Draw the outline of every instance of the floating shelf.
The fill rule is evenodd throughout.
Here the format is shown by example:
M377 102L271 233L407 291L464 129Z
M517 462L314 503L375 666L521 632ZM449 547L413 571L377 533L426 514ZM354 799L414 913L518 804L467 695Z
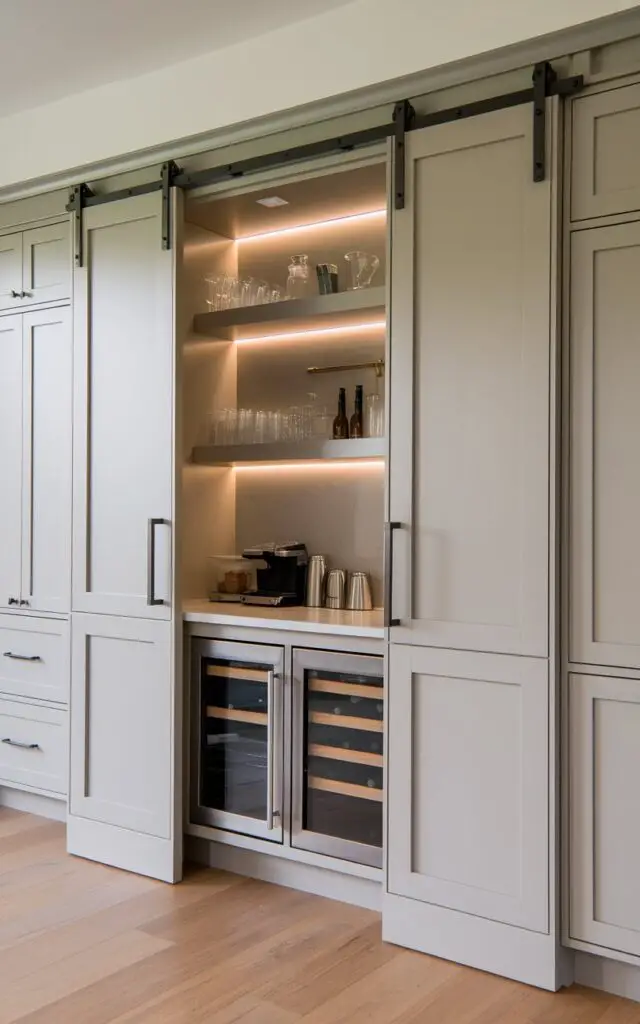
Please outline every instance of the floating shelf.
M274 334L302 332L317 329L350 326L375 319L384 319L385 313L386 288L382 286L373 288L244 307L199 314L194 317L194 332L221 341L241 340L259 334L267 337Z
M310 461L323 462L332 460L377 459L384 458L386 451L385 438L363 438L350 440L310 439L298 442L283 442L226 446L220 445L204 446L193 448L191 463L201 465L231 465Z

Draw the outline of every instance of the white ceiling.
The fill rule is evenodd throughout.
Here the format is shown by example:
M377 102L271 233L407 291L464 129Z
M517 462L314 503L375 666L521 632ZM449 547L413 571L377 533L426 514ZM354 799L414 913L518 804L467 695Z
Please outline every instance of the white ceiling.
M84 90L124 78L129 78L249 39L347 4L351 0L0 0L0 117L41 105ZM239 75L250 73L248 68L238 68ZM224 97L217 96L211 102L224 103ZM326 74L332 74L329 61Z

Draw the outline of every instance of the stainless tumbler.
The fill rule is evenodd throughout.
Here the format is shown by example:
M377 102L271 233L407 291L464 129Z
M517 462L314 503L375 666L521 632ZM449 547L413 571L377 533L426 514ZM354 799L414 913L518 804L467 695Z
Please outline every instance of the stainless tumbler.
M367 573L363 572L353 572L350 577L346 604L346 608L352 610L371 610L373 606L370 582Z
M326 575L326 591L325 604L327 608L334 609L344 609L345 605L346 579L346 571L343 569L330 569Z
M309 559L307 574L306 596L305 603L307 607L322 607L324 604L325 588L325 579L327 568L326 559L324 555L311 555Z

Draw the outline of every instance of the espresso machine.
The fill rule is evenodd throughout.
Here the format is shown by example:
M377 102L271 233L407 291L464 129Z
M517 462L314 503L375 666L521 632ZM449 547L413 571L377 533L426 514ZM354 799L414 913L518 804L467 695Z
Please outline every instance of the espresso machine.
M256 571L257 583L256 589L245 592L241 598L242 604L270 606L287 606L304 605L305 598L308 557L307 547L304 543L295 541L281 544L270 543L248 547L241 553L246 560L257 560L266 563L266 568L258 567Z

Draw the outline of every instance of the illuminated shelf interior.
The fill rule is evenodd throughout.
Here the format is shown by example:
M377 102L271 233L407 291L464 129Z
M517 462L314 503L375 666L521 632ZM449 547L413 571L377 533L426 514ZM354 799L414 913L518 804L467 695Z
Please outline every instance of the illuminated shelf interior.
M364 438L360 439L339 440L311 439L297 442L285 442L223 446L219 445L200 446L193 449L191 462L197 465L240 466L274 464L321 466L325 463L342 464L369 460L376 465L384 465L386 443L384 438Z
M324 326L328 329L355 328L362 327L363 331L369 327L378 330L385 319L385 287L381 286L353 291L237 308L197 314L194 318L194 333L224 341L254 339L260 333L267 341L270 335L304 333L311 331L320 331ZM257 331L257 325L263 326L263 330Z

